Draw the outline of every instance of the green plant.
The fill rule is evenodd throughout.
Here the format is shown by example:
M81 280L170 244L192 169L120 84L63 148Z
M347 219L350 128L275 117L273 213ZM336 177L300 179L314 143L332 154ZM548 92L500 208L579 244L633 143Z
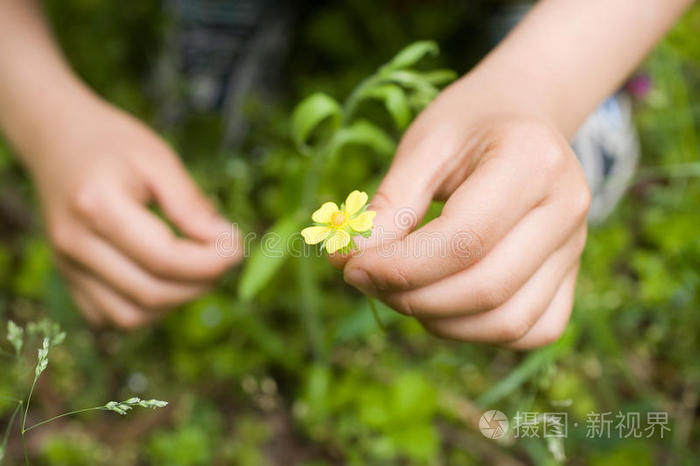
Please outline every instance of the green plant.
M342 177L347 164L342 156L344 149L361 146L385 160L392 156L399 138L414 116L439 93L439 87L455 79L454 71L443 69L418 70L417 66L425 57L438 55L438 45L432 41L419 41L406 47L391 60L355 87L343 104L325 93L313 93L296 106L291 119L291 135L297 150L305 157L301 171L303 179L301 195L295 208L270 228L263 237L279 238L283 246L277 254L270 254L262 245L255 250L245 264L238 289L240 297L245 300L251 300L271 281L289 256L291 243L319 197L319 188L323 178ZM304 302L302 318L313 346L316 359L325 359L320 318L318 281L311 266L306 261L296 260L298 285ZM382 120L382 114L388 114L394 128L386 128L386 122ZM376 318L378 312L372 302L370 306ZM379 111L373 104L380 103ZM310 255L307 249L302 255ZM370 119L365 113L375 117Z
M0 466L4 463L5 454L10 434L19 415L21 419L20 426L20 433L24 450L25 464L29 464L26 439L27 432L61 418L90 411L112 411L124 416L136 406L155 409L167 406L168 402L155 399L143 400L137 397L133 397L121 402L111 401L103 405L66 412L27 426L27 418L33 394L41 374L47 369L49 361L49 355L51 348L63 343L66 337L66 332L60 330L59 326L46 320L28 325L26 335L30 337L42 336L41 343L37 351L37 358L33 373L33 379L28 393L25 398L21 385L25 364L22 351L25 346L25 333L24 329L8 319L7 328L7 339L14 350L13 356L16 364L18 398L11 400L17 403L11 416L0 445Z

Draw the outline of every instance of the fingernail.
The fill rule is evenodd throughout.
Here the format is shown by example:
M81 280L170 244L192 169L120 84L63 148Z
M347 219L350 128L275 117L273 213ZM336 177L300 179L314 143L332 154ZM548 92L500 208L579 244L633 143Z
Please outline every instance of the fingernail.
M348 283L356 287L365 293L372 295L376 294L376 289L372 281L366 271L358 268L354 268L345 271L344 276L344 280Z

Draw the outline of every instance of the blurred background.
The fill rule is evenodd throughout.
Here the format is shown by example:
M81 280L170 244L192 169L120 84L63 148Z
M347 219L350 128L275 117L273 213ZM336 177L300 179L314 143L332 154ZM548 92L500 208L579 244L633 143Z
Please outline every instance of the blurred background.
M700 463L699 397L700 391L700 234L700 9L697 5L650 56L620 96L631 107L642 155L621 202L610 216L601 215L590 229L571 324L560 342L528 353L436 340L414 321L380 307L386 333L377 326L363 296L346 285L322 257L259 259L254 268L232 270L209 295L171 313L162 323L130 333L90 329L77 312L52 262L30 180L0 138L0 320L4 331L7 318L23 324L49 318L68 331L66 343L52 350L50 366L37 387L32 411L37 419L134 395L169 400L167 409L135 412L126 417L100 412L62 420L33 431L28 437L32 465L275 465L398 464L470 465L474 464L687 465ZM290 230L278 220L298 208L300 188L308 181L308 161L295 150L289 135L289 118L296 101L319 90L339 99L403 47L418 39L436 39L443 51L435 63L463 74L483 56L527 6L519 3L486 1L357 0L274 4L263 2L46 0L47 13L65 53L79 74L106 99L144 119L176 147L200 185L244 231ZM329 163L318 180L320 196L339 199L358 185L372 191L391 159L359 145L344 149L342 167ZM499 409L512 420L518 412L567 412L567 438L485 438L477 426L483 409ZM644 428L647 413L667 412L670 431L650 437L589 436L586 428L590 412L640 412ZM15 406L2 397L14 394L7 360L0 358L0 428L5 426ZM9 438L8 465L23 462L19 435Z

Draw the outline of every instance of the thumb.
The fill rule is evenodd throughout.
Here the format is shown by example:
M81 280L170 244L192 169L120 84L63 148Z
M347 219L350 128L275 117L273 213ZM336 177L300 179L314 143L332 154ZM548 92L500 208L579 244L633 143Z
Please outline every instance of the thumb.
M174 154L157 167L158 172L150 177L150 188L157 202L164 212L167 218L173 222L185 235L199 241L213 241L220 234L229 233L232 227L231 223L218 214L210 202L195 183L178 158Z

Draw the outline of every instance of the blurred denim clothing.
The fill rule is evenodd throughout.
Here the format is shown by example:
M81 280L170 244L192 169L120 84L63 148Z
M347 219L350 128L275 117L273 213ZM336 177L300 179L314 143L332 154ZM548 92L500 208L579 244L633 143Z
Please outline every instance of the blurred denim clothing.
M626 191L634 175L640 153L639 139L633 122L631 101L628 95L622 91L605 100L586 120L577 133L571 144L581 163L592 194L592 202L588 217L590 223L603 222L615 208Z
M640 154L639 138L633 122L631 101L625 92L621 91L607 98L586 120L573 139L572 146L582 166L592 194L592 202L588 217L589 223L598 223L604 221L615 208L624 194L634 174ZM496 14L492 22L492 37L494 44L501 40L519 21L532 6L528 1L509 5Z
M286 50L292 17L290 9L286 3L275 0L166 0L170 22L165 48L156 73L157 91L161 99L161 115L165 122L177 119L187 111L221 111L227 123L225 143L231 143L241 138L246 131L246 122L241 113L241 107L245 101L244 96L275 88L274 82L278 76Z

